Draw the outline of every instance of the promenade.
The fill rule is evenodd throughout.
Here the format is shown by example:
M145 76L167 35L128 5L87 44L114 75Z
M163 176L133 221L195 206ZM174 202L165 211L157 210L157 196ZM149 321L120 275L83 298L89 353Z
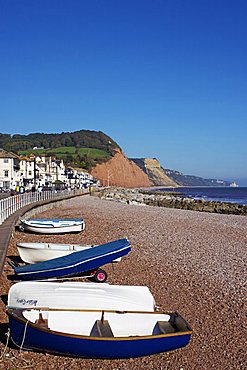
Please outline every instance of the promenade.
M15 229L15 225L22 216L29 211L33 210L34 214L40 212L40 207L46 206L53 205L57 202L67 199L70 199L82 195L89 193L86 191L73 191L69 193L68 192L59 194L56 197L43 200L38 200L23 207L17 210L6 219L0 226L0 275L1 275L4 265L9 242L13 233Z

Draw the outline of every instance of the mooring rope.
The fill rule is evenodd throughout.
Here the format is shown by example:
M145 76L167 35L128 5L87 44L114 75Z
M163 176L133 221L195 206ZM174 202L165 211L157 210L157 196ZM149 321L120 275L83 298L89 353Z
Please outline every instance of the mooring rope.
M25 324L23 336L22 342L20 346L20 354L23 348L24 343L26 335L27 328L29 321L28 319Z
M8 329L7 333L6 331L7 338L5 346L3 351L0 357L0 360L2 360L7 350L9 342L10 336L10 329Z
M11 354L6 354L6 353L9 343L11 337L10 334L10 329L8 329L6 333L5 332L7 338L5 346L2 352L1 351L0 361L7 361L12 363L15 369L20 367L23 369L27 369L34 368L33 365L33 360L27 360L21 357L22 358L19 358L13 355L11 357ZM20 352L23 346L25 339L28 321L25 325L22 343L20 348ZM24 362L24 364L21 364L21 362ZM21 353L20 353L21 355L23 354Z

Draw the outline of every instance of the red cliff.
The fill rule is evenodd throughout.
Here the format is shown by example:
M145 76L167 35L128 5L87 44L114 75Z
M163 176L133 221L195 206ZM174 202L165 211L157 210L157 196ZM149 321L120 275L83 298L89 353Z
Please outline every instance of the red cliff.
M114 186L118 186L131 188L138 187L148 187L154 184L149 180L148 175L143 172L135 163L127 158L121 151L117 150L115 155L108 161L102 164L98 164L97 166L92 169L91 173L95 178L99 179L102 185L107 186L107 185Z

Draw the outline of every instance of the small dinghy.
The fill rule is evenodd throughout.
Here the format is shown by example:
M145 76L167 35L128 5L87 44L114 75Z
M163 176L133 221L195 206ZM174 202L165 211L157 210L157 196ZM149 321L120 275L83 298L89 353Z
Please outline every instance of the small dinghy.
M149 311L155 310L155 302L153 296L147 286L133 286L101 284L86 282L35 282L20 282L11 286L8 293L8 308L45 308L88 309L114 310Z
M20 257L25 263L32 264L45 261L56 258L65 256L75 252L82 251L91 248L95 247L95 245L80 245L66 244L44 243L31 243L18 243L16 244ZM121 257L116 260L112 262L119 262L121 259Z
M26 220L20 220L19 231L25 231L34 233L47 234L73 233L77 233L83 231L85 228L85 223L83 219L30 219Z
M177 313L154 312L86 310L46 309L14 309L8 308L7 312L9 319L10 335L13 343L19 348L29 350L33 350L55 354L88 358L112 359L140 357L164 352L177 349L185 346L189 343L192 331L186 321Z
M83 251L75 252L63 257L61 257L38 263L19 267L13 266L17 280L35 280L50 279L63 278L77 276L89 276L94 277L95 281L100 282L106 282L107 275L105 271L98 268L116 259L128 254L131 250L131 246L127 238L124 238L90 248Z

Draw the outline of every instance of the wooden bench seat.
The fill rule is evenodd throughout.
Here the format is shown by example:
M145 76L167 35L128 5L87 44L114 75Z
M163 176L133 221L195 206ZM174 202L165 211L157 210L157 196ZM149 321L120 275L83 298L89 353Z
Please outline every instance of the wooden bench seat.
M96 320L96 325L99 335L99 336L104 337L114 337L113 333L109 324L108 320Z
M158 321L158 327L159 329L162 333L167 334L176 332L176 330L173 324L173 323L165 321Z

